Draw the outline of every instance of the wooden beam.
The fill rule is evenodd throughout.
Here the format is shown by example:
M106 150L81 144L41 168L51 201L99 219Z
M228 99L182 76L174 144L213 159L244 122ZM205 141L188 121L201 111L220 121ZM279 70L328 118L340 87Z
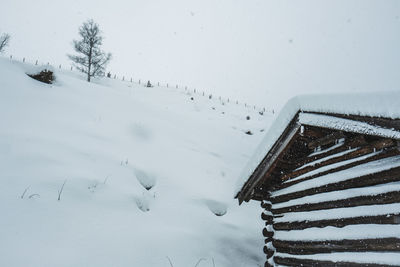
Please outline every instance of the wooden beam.
M277 203L281 203L289 200L311 195L347 189L354 188L366 187L374 185L383 184L396 181L400 181L400 167L396 167L389 170L387 170L377 173L370 174L339 182L335 183L328 184L315 188L311 188L304 190L291 193L274 197L271 197L271 201L273 204Z
M314 165L311 165L290 173L282 177L282 180L285 181L292 179L309 172L325 166L359 157L368 154L373 153L374 151L392 147L395 145L394 141L390 139L384 139L364 146L359 149L349 153L342 156L332 158ZM288 182L282 185L282 188L287 187L293 184L297 183L303 180L298 180L292 182L288 181ZM326 172L322 172L318 175L324 175L322 174L332 172L336 169L332 169ZM361 161L354 163L347 166L353 166L357 165L361 163Z
M310 138L314 140L317 139L321 138L327 135L328 134L333 132L333 130L322 128L317 127L313 126L304 125L302 136Z
M337 131L328 135L310 142L308 145L309 150L310 149L314 149L318 147L323 146L330 144L334 144L337 140L345 137L345 136L342 131Z
M273 245L278 252L299 255L308 255L320 253L349 252L400 252L400 238L380 238L378 239L360 239L352 240L354 239L337 240L315 241L291 241L273 240Z
M290 212L302 212L307 211L322 210L339 208L343 208L359 206L370 205L388 204L395 203L400 203L400 191L394 191L385 193L373 195L366 195L349 198L330 201L324 201L317 203L308 203L299 205L295 205L281 208L272 209L273 214L280 214Z
M274 223L273 228L277 231L302 230L309 228L316 227L321 228L330 226L335 227L342 227L350 225L365 224L396 224L394 225L400 224L400 212L395 214L388 214L376 216L364 216L349 218L342 218L326 220L308 221L300 221L290 222Z
M400 119L395 119L379 117L362 116L358 115L343 114L331 113L316 112L312 112L312 113L332 116L340 118L349 119L357 121L365 122L371 125L377 126L388 129L393 129L399 131L400 131Z
M293 138L296 134L300 128L300 126L298 123L298 112L283 133L275 143L271 149L247 181L240 191L236 196L238 199L240 204L244 201L248 201L252 198L252 194L255 188L264 182L267 177L268 179L268 172L272 169L277 159L284 151L290 144Z
M308 259L301 259L293 257L285 257L275 256L273 261L277 264L285 266L291 266L296 267L300 266L305 267L387 267L387 265L376 264L370 263L366 263L344 262L321 261Z
M337 172L352 168L365 163L371 162L393 156L400 155L399 151L396 150L392 148L393 149L388 149L383 152L380 153L362 160L357 161L353 162L323 171L317 173L313 175L307 176L303 178L291 181L290 180L284 183L282 183L278 185L274 188L274 190L278 190L289 187L295 184L300 183L304 181L315 179L317 178L328 174ZM366 154L371 154L373 150L372 149L371 153L367 153L358 156L368 155ZM345 160L351 159L355 158L354 157L352 158L348 158ZM325 166L329 166L327 165L322 165L321 167Z
M302 157L292 161L291 162L295 168L300 167L308 163L336 154L347 150L350 148L361 147L359 148L364 147L368 144L365 139L363 135L358 135L351 137L347 137L344 143L340 146L336 148L326 152L312 156L306 155Z

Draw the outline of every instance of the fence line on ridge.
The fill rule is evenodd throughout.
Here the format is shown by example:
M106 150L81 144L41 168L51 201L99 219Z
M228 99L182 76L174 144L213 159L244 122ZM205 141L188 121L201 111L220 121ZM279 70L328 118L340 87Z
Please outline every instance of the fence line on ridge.
M104 78L112 79L121 81L129 83L134 83L148 87L148 81L151 85L151 87L157 86L158 87L164 87L174 89L180 89L180 91L185 92L190 95L193 94L208 98L210 100L216 98L213 94L208 92L204 89L200 90L196 87L192 88L186 85L180 85L176 83L171 86L171 83L166 82L164 83L158 81L153 83L149 80L143 83L143 79L134 79L134 76L117 75L116 73L112 73L109 71L104 73ZM217 98L222 105L230 104L239 105L244 105L244 107L258 111L262 115L266 112L274 114L275 113L274 109L266 109L265 107L261 107L237 100L232 100L232 98L219 96ZM49 62L44 63L37 60L32 61L28 61L26 57L23 57L19 60L11 55L8 58L12 61L18 61L25 64L31 64L37 66L48 66L57 69L65 71L73 71L78 70L71 65L65 66L61 64L54 65Z

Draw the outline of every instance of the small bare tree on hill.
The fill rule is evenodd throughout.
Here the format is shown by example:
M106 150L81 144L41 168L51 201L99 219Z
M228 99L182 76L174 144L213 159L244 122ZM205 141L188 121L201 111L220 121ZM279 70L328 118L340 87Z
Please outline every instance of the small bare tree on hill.
M106 53L100 49L102 44L103 38L98 24L91 19L81 25L79 29L79 35L81 36L81 40L74 40L73 43L75 51L80 55L67 55L73 61L76 68L81 71L87 74L87 80L89 83L92 77L100 76L104 75L105 68L108 63L111 59L111 53Z
M7 33L3 33L0 37L0 53L4 51L4 49L8 46L11 36L8 34Z

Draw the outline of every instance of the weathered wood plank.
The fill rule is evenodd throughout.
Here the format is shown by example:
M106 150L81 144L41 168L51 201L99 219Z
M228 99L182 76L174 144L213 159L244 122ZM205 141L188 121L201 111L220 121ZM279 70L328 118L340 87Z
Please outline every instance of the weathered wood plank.
M313 126L305 125L303 127L303 131L301 134L301 136L307 137L313 140L324 137L325 136L333 132L334 132L334 130L326 129Z
M385 128L390 129L400 130L400 119L394 119L379 117L372 117L356 115L339 114L333 113L313 112L311 113L326 115L337 117L341 118L354 120L358 121L365 122L371 125L378 126Z
M308 145L307 145L309 149L313 149L318 147L320 146L324 146L330 144L334 144L336 140L346 137L345 136L342 131L337 131L330 134L317 139L308 143Z
M392 213L394 214L389 214L373 216L363 216L348 218L341 218L325 220L309 221L302 221L288 222L274 223L273 228L277 231L301 230L309 228L316 227L321 228L331 226L341 228L349 225L366 224L400 224L400 213Z
M346 133L345 132L346 137L344 143L341 145L336 147L336 148L328 150L328 151L311 156L310 155L314 154L314 152L309 155L305 158L298 159L299 162L303 162L305 164L335 154L348 150L349 147L353 148L356 147L364 147L364 146L369 144L365 139L364 135L356 135L346 136L349 135L350 134ZM326 148L328 149L336 145L331 145L333 146Z
M280 177L277 183L280 184L283 177L287 177L287 175L291 175L294 170L314 161L323 159L324 158L348 150L355 147L359 148L363 147L368 144L365 139L363 135L359 135L353 136L348 133L346 135L350 135L343 144L331 150L318 154L311 156L309 156L312 150L308 149L304 149L307 148L307 142L303 141L299 142L294 142L289 150L286 151L286 154L291 154L293 158L287 159L286 157L287 155L283 157L279 157L276 164L269 174L270 176L278 175ZM294 137L298 140L305 138L299 134ZM302 151L302 154L297 152ZM299 148L295 149L297 145ZM271 177L268 178L269 181Z
M290 161L294 168L292 169L295 169L313 161L319 160L328 156L339 153L345 151L349 149L350 146L351 148L358 147L362 147L368 144L365 140L364 136L362 135L356 135L358 136L354 136L345 138L345 142L341 145L331 150L311 156L309 156L309 154L302 157L299 157ZM304 138L303 136L297 135L296 138ZM311 154L311 149L310 152Z
M273 261L277 264L287 266L292 266L296 267L300 266L305 267L387 267L387 265L376 264L370 263L366 263L344 262L321 261L314 260L284 257L275 256Z
M308 255L322 253L345 252L396 252L400 251L400 239L396 238L384 238L380 239L362 239L352 240L350 239L340 240L312 241L295 241L277 240L273 240L273 245L278 252L291 254L298 255Z
M287 174L282 177L282 181L287 181L286 183L282 184L282 188L287 187L298 182L304 179L300 179L295 181L291 181L289 180L304 174L322 167L330 165L336 163L352 159L365 155L372 153L377 150L379 150L395 146L395 142L390 139L384 139L364 146L359 149L349 153L342 156L332 158L321 162L311 166L309 166ZM351 167L363 163L360 161L358 162L349 164L341 167L341 169L345 169L347 165L347 167ZM332 169L325 172L322 172L318 175L310 176L305 179L313 179L310 177L314 177L322 175L325 173L336 171L336 169ZM368 162L369 158L364 161Z
M400 181L400 167L394 168L377 173L370 174L363 176L335 183L327 184L319 187L313 188L308 189L274 197L271 197L271 202L274 204L284 202L289 200L298 198L310 195L347 189L365 187L374 185L383 184L396 181Z
M356 207L357 206L387 204L396 203L400 203L400 191L394 191L385 193L373 195L366 195L349 198L336 200L332 201L325 201L317 203L310 203L285 207L282 208L272 209L273 214L280 214L290 212L300 212L309 211L330 209L339 208Z

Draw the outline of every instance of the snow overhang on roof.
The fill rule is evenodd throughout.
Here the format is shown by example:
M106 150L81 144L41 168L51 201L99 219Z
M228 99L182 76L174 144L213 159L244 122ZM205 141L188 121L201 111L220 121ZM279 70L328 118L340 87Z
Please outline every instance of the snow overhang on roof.
M239 203L250 200L252 192L263 176L296 133L302 125L314 126L339 130L346 132L351 132L400 140L400 92L384 92L382 93L350 94L332 95L312 95L298 96L289 100L272 125L255 153L248 163L238 180L235 192L235 197L239 199Z

